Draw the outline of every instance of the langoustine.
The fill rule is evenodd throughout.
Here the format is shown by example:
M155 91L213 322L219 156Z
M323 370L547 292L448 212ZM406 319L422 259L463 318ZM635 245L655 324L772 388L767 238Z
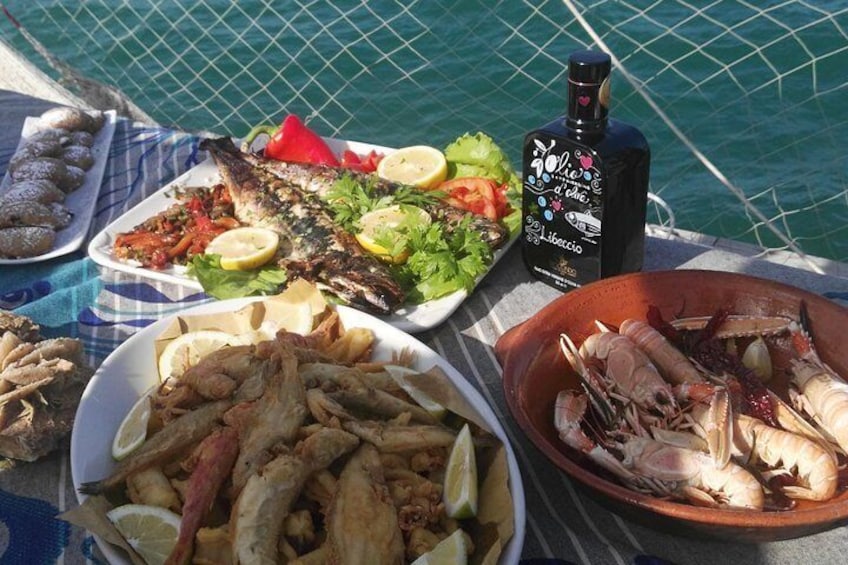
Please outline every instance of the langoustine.
M561 438L565 443L587 455L591 460L611 473L633 489L661 496L669 496L705 506L724 506L733 508L762 509L764 497L762 489L757 479L741 466L731 463L722 467L715 465L708 455L698 451L670 445L645 437L641 437L630 434L621 434L600 438L606 445L598 444L583 432L579 422L584 419L587 406L584 395L565 390L558 394L555 410L555 425Z
M848 439L848 400L848 385L818 358L808 335L797 330L795 321L784 317L750 319L721 312L716 316L666 323L649 311L649 323L639 320L625 320L619 327L620 334L632 338L656 366L664 378L675 385L675 393L679 404L677 417L668 419L669 426L654 425L648 429L622 426L620 418L615 427L610 427L609 412L617 407L609 401L592 415L594 423L589 428L564 421L561 412L563 406L578 407L584 402L560 393L554 422L564 442L588 454L593 461L614 473L633 488L644 488L641 477L634 482L631 457L655 453L646 441L649 437L673 445L709 446L713 465L723 468L731 459L753 471L774 498L766 506L771 509L792 507L792 502L780 503L782 495L795 499L826 500L833 497L839 487L838 461L833 448L824 437L829 437L845 451L836 436ZM824 431L824 436L760 382L740 384L738 380L756 378L724 345L723 339L742 336L755 337L762 342L762 335L780 335L790 330L799 356L790 361L794 388L789 393ZM604 382L581 375L581 380L594 405L600 395L592 386ZM578 373L586 370L573 362L575 347L571 344L562 351ZM744 414L752 407L770 419L766 422ZM661 477L668 469L647 467L653 477ZM686 437L694 431L702 441ZM585 434L586 429L594 432L591 441ZM682 344L693 357L677 348ZM619 467L625 459L629 466L623 470ZM586 339L601 339L602 332Z

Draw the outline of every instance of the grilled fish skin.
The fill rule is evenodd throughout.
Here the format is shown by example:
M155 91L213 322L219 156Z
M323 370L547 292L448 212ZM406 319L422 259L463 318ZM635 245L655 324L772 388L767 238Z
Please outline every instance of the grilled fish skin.
M405 294L387 267L374 257L366 254L354 237L335 224L320 199L294 183L288 182L250 164L229 138L205 139L199 147L210 152L233 199L237 219L249 225L272 229L289 241L290 249L288 256L280 260L279 265L287 269L290 280L301 278L310 281L358 307L379 314L390 314L404 302Z
M329 193L335 183L345 176L350 176L361 185L370 185L377 196L385 196L395 194L403 185L380 178L375 175L367 174L341 167L290 162L268 159L254 153L242 153L243 159L285 181L291 182L307 192L316 194L323 198ZM448 230L457 225L466 217L470 218L470 229L480 234L484 241L495 251L506 243L509 237L508 230L503 226L483 216L474 215L443 202L438 202L426 208L434 221L443 222Z

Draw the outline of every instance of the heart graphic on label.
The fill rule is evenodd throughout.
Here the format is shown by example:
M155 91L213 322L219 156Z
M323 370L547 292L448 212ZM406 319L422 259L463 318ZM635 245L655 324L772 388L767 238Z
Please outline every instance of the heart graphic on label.
M562 206L562 202L558 200L555 200L551 202L551 207L557 212L561 210Z
M578 101L579 105L584 106L582 107L588 106L591 100L589 96L580 96L579 98L578 96Z
M588 169L592 166L593 162L593 160L591 156L587 156L585 155L580 157L580 163L582 168L584 169Z

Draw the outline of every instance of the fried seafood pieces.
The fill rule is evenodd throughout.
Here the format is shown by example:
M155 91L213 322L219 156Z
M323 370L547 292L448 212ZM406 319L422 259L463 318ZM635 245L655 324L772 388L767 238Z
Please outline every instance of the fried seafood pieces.
M0 312L0 456L27 461L34 461L52 451L71 428L79 399L93 371L85 363L83 346L79 340L68 338L41 339L38 326L27 318L7 312Z
M109 495L113 500L165 506L182 515L179 537L168 563L335 563L402 564L418 558L460 527L459 522L446 516L441 487L448 454L457 432L442 424L410 398L381 364L369 362L374 335L357 329L345 330L332 314L307 337L280 331L275 339L251 345L229 347L209 355L179 377L164 382L153 398L154 409L147 441L118 464L108 478L82 486L85 493Z

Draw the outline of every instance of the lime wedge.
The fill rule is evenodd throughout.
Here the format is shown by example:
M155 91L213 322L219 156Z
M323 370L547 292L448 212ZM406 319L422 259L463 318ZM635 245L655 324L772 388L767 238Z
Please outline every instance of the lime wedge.
M148 565L158 565L164 563L176 544L178 537L181 520L180 516L166 509L154 506L135 504L128 504L114 508L106 515L132 548L145 560Z
M385 370L400 387L418 404L434 417L439 420L443 418L447 411L444 406L434 401L428 396L412 385L406 380L406 376L411 375L420 374L420 372L406 367L394 365L386 365Z
M156 387L152 387L138 399L124 418L119 427L114 437L111 450L113 458L117 460L123 459L142 444L146 440L148 422L151 414L151 407L150 396Z
M448 516L453 518L462 519L473 517L477 514L478 495L476 459L473 442L469 426L465 424L458 434L451 451L448 461L445 476L443 498Z
M411 564L413 565L465 565L467 562L467 544L464 533L460 528L438 544L430 551L422 555Z

